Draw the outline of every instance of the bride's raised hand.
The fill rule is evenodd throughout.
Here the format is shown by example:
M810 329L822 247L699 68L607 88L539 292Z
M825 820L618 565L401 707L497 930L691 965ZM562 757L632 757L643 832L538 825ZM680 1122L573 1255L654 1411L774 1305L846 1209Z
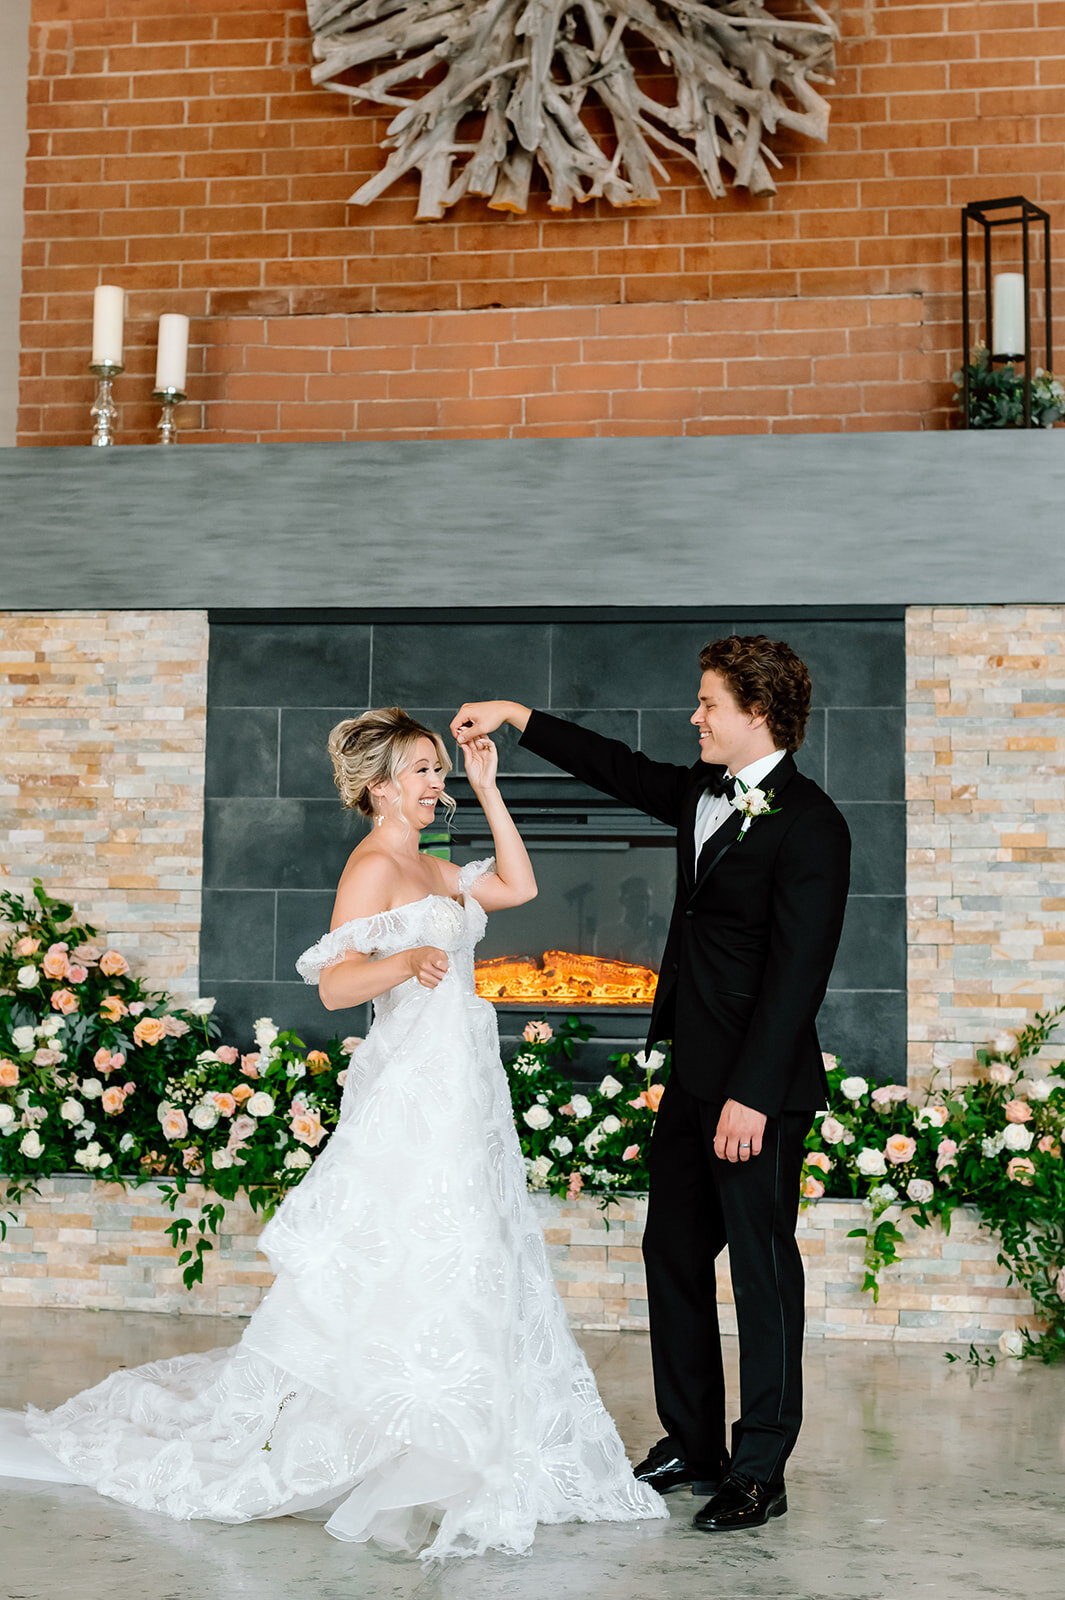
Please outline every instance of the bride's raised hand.
M461 745L467 776L473 788L479 790L494 786L498 765L498 754L496 746L492 740L483 734Z

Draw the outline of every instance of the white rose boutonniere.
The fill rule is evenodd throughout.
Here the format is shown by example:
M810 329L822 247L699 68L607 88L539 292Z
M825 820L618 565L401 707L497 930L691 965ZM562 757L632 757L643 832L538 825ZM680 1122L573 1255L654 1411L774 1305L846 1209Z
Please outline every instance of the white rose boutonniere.
M781 808L772 806L775 791L746 786L741 779L736 778L736 791L731 800L731 805L743 815L744 820L737 841L742 841L755 818L766 815L776 814Z

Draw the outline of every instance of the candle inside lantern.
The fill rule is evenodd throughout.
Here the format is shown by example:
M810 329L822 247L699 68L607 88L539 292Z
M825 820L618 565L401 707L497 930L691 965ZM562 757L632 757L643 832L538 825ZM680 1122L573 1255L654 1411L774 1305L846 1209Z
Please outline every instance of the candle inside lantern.
M189 318L183 314L163 314L159 319L158 336L157 363L155 385L157 391L173 390L183 394L185 392L189 330Z
M1023 357L1025 350L1025 287L1023 274L1003 272L995 275L993 281L992 354L999 359L1014 359Z
M124 290L120 287L111 285L98 285L94 291L93 314L92 365L109 364L122 367L123 358Z

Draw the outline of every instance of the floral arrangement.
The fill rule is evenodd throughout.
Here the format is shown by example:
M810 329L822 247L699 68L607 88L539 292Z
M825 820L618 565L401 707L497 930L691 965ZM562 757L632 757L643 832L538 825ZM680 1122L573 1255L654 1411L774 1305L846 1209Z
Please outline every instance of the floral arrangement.
M183 1006L143 986L120 951L95 943L95 929L75 920L72 907L50 898L37 882L31 899L0 895L8 936L0 951L0 1163L12 1202L54 1173L80 1171L132 1183L163 1179L164 1202L173 1211L192 1178L214 1193L196 1220L179 1217L168 1227L188 1286L199 1280L227 1201L241 1192L267 1216L309 1167L336 1125L350 1055L358 1038L334 1039L317 1051L263 1017L254 1025L255 1049L220 1042L209 998ZM869 1201L870 1225L852 1231L865 1239L866 1288L876 1294L880 1268L896 1259L903 1214L922 1227L949 1220L958 1204L975 1205L1000 1242L1000 1259L1031 1296L1045 1329L1003 1335L1007 1354L1065 1358L1065 1079L1027 1069L1065 1014L1065 1006L1043 1014L1017 1033L1001 1033L977 1054L982 1080L964 1087L930 1091L917 1106L904 1086L871 1084L826 1055L831 1102L809 1134L802 1178L804 1200L851 1196ZM667 1049L613 1054L598 1085L577 1087L564 1070L594 1030L575 1016L556 1025L532 1019L506 1068L530 1188L569 1198L594 1193L604 1207L620 1195L647 1192L646 1154L669 1065Z
M973 429L1024 427L1024 378L1017 373L1013 362L994 367L985 343L980 342L974 347L969 367L969 426ZM1051 428L1065 416L1065 386L1049 372L1037 367L1031 379L1031 428ZM961 407L964 403L964 372L960 370L952 374L956 387L955 402Z

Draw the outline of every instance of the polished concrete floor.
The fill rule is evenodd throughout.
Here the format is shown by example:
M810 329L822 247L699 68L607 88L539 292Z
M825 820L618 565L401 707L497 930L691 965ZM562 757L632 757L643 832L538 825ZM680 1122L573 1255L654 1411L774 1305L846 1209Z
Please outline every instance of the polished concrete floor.
M937 1348L810 1340L806 1349L807 1425L789 1472L789 1515L764 1529L711 1538L689 1527L695 1503L689 1495L671 1496L671 1522L544 1528L525 1558L490 1556L431 1571L332 1540L318 1526L292 1519L233 1526L172 1522L101 1499L87 1490L0 1480L0 1600L727 1600L896 1600L904 1595L959 1600L1065 1600L1065 1370L1008 1362L978 1371L947 1363ZM120 1366L233 1341L241 1325L216 1319L66 1311L6 1310L0 1328L0 1406L51 1405ZM581 1339L631 1454L655 1437L646 1338L638 1334L590 1335Z

